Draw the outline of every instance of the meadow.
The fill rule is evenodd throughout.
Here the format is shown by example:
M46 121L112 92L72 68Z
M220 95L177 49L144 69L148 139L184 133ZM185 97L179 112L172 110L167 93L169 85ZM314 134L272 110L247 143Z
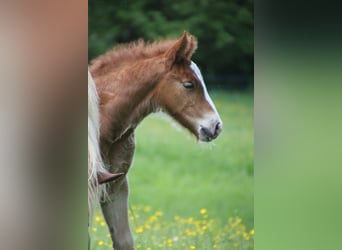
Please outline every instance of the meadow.
M158 249L223 249L253 249L254 230L253 215L253 170L254 150L253 93L238 92L234 93L222 92L215 92L210 94L225 125L222 134L212 143L198 143L191 134L178 126L171 119L159 114L149 116L137 129L137 147L133 166L129 173L130 190L130 211L131 225L134 235L137 249L153 250ZM93 250L111 249L109 234L99 210L94 217L94 222L90 229L91 233Z

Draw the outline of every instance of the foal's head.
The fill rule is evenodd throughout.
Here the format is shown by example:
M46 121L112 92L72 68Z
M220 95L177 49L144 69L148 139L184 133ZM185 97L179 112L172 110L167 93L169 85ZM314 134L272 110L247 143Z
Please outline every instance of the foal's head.
M163 55L163 57L166 67L166 73L162 78L156 88L154 96L158 106L169 114L181 124L188 129L201 141L210 141L216 138L222 130L222 122L211 99L208 94L203 78L199 69L195 63L191 59L192 55L197 47L197 42L194 37L185 32Z

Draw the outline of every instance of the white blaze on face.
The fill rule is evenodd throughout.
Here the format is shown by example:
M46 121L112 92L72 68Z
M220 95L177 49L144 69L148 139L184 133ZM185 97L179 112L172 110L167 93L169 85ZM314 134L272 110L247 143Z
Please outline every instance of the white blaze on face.
M192 61L190 66L193 71L199 80L202 86L204 94L204 97L211 107L213 111L209 113L204 113L202 117L198 119L198 127L199 139L202 141L210 141L215 138L221 132L222 126L222 122L214 104L208 93L203 77L200 70L196 64Z

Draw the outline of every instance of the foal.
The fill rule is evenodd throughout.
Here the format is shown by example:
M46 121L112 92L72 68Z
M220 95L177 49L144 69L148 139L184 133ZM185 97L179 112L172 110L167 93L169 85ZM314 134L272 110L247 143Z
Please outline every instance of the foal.
M131 165L135 148L134 132L139 123L150 113L160 111L167 113L196 136L198 140L207 142L216 138L222 130L222 122L207 92L200 70L191 59L192 55L197 47L197 41L194 37L185 32L178 40L167 40L148 44L142 41L120 46L93 61L90 70L94 78L99 96L100 120L101 125L100 134L101 151L106 168L113 173L123 172L127 173ZM101 203L102 210L109 229L115 250L129 250L134 249L134 245L128 219L128 181L126 175L109 184L108 192L110 199Z

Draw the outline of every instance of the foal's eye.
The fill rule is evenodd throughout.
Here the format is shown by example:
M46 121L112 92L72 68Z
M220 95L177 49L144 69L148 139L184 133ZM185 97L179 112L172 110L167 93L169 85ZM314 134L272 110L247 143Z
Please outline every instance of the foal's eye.
M194 84L191 82L184 82L183 85L186 89L193 89L194 88Z

